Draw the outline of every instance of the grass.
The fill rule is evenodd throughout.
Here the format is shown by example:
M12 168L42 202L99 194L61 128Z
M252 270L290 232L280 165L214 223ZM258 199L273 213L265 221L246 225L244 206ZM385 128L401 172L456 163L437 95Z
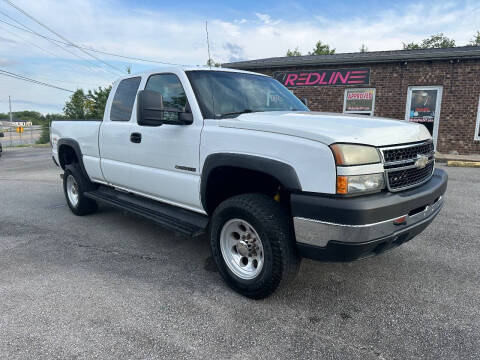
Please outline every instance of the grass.
M4 147L4 149L11 148L24 148L28 147L41 148L45 148L50 147L50 143L46 143L44 144L22 144L10 146L5 144Z

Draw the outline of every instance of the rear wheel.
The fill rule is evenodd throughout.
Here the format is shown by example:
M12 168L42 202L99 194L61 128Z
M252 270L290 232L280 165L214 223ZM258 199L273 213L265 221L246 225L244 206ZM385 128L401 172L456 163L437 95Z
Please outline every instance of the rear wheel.
M213 215L210 232L210 237L212 253L220 273L228 285L236 291L245 296L255 299L265 298L271 294L279 287L294 279L298 271L300 260L296 250L291 218L282 206L266 195L260 194L243 194L226 200L218 206Z
M97 186L85 178L78 165L74 164L71 164L66 166L63 179L63 185L65 197L68 205L72 212L76 215L81 216L93 213L99 208L95 201L84 196L84 192L94 190Z

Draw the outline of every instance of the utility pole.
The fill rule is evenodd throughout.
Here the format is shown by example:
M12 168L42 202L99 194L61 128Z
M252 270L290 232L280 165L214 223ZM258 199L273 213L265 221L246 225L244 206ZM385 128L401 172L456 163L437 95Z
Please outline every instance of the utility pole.
M12 120L11 103L11 98L9 95L9 110L10 126L10 147L14 146L13 145L12 140Z

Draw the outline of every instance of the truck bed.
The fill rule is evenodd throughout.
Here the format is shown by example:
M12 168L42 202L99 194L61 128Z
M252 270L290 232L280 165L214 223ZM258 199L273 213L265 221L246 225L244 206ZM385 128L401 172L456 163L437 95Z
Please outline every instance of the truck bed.
M85 166L91 161L85 161L85 157L92 159L99 159L100 157L98 138L99 138L99 132L102 121L94 119L88 120L65 120L53 121L51 125L51 138L53 155L58 164L59 163L58 152L58 142L61 138L61 141L72 140L78 143L82 154Z

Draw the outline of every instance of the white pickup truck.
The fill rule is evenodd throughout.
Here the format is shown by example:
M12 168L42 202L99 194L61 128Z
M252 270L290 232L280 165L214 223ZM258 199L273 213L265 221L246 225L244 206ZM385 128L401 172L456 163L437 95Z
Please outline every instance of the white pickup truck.
M52 123L51 137L54 162L64 170L63 185L67 203L75 215L95 213L99 201L148 218L174 230L190 235L209 234L213 257L220 273L230 287L249 298L264 298L295 277L302 257L328 261L349 261L378 254L405 243L425 229L440 211L447 184L446 172L435 168L434 147L430 134L423 125L382 118L311 112L300 100L276 80L264 75L235 70L176 67L122 78L115 82L107 102L103 121L56 121Z

